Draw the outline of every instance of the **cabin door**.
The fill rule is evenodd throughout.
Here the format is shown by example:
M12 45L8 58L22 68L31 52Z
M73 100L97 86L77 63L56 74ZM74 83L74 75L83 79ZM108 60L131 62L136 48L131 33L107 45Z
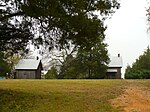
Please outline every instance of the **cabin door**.
M28 73L24 72L23 79L27 79L27 74Z

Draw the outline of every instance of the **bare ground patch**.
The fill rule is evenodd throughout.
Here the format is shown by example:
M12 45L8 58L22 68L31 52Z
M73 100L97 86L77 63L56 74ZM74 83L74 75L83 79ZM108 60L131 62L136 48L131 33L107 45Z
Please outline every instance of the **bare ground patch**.
M150 89L141 84L137 84L137 83L135 84L133 80L133 82L131 81L130 80L128 85L126 85L126 88L124 94L123 94L117 98L112 100L111 101L112 106L119 109L124 112L150 112Z

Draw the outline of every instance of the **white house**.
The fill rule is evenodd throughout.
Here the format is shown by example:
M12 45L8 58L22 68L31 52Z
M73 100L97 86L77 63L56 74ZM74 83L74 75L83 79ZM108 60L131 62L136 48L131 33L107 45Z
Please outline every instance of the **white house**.
M121 69L123 65L122 57L121 57L119 53L118 56L114 57L110 57L110 63L108 65L109 68L107 70L106 78L111 79L121 79L121 74L122 76Z

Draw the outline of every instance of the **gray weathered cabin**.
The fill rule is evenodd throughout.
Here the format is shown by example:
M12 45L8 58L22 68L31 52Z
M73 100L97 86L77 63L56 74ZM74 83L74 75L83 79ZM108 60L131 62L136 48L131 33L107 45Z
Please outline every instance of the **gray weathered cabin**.
M106 78L111 79L121 79L121 74L122 76L121 71L121 69L123 64L122 63L122 58L119 53L118 56L114 57L110 57L110 63L108 65L107 73L106 74Z
M16 65L15 69L15 73L14 78L17 79L41 79L41 70L43 70L43 69L42 65L41 60L35 59L22 59L22 61L21 59L17 65Z

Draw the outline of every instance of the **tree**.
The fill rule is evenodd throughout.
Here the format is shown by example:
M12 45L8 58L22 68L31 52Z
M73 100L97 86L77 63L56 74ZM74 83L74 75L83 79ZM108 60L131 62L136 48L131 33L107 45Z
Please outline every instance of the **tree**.
M145 79L150 78L150 50L149 45L142 55L140 55L138 59L137 58L135 63L133 63L132 67L128 66L127 67L125 74L125 78L132 79Z
M104 41L105 35L104 33L106 29L104 25L104 20L109 16L114 13L117 8L118 10L119 6L118 0L0 0L0 28L1 26L0 34L1 32L0 39L0 45L0 49L4 51L8 49L13 51L24 50L29 42L33 42L35 45L39 46L40 44L46 47L49 46L49 49L52 50L52 48L62 49L67 48L69 49L72 44L80 49L83 49L88 59L90 54L91 56L94 51L92 50L96 43L100 43L100 44ZM91 65L100 66L105 64L100 62L106 62L105 58L103 58L101 58L105 60L99 62L92 57L86 64L88 68L89 72L89 78L94 71L91 70ZM6 36L4 35L6 32ZM98 53L102 56L102 54Z
M10 71L10 69L5 57L3 52L0 51L0 76L2 76L6 77L6 73L9 73Z
M106 73L107 65L109 61L109 58L107 54L109 52L106 50L106 46L108 46L102 42L100 43L95 43L95 45L89 50L79 49L77 56L77 61L79 66L78 69L80 66L80 70L77 71L81 71L82 74L84 74L85 78L104 78Z
M74 61L73 63L74 59L74 56L73 58L72 53L68 54L67 56L62 63L60 67L59 73L58 76L59 79L68 78L76 78L78 77L74 77L74 72L75 74L74 69Z
M9 23L4 23L0 22L0 49L1 51L5 51L9 50L10 52L10 50L14 52L15 53L16 53L20 50L25 50L25 49L28 44L29 40L31 40L32 37L33 39L33 37L28 28L24 28L26 27L24 26L23 25L23 23L21 23L22 25L18 26L17 28L16 26Z
M5 51L10 50L16 53L19 50L25 50L25 49L28 44L29 40L32 40L33 38L33 36L29 28L29 23L18 16L15 16L17 15L13 12L17 11L18 7L15 1L17 0L1 0L0 3L0 49L1 51Z
M100 78L104 78L106 73L107 65L109 61L108 54L107 56L106 43L105 45L102 41L101 43L95 43L95 46L93 47L89 50L85 49L81 49L79 48L77 53L74 58L72 55L68 55L68 56L62 65L60 69L59 78L90 78L88 79L96 78L94 79Z
M138 57L140 58L136 59L136 61L137 62L133 63L133 68L141 70L142 69L150 70L150 50L149 45L146 50L147 51L143 51L145 52L140 56Z
M46 79L56 79L58 75L57 73L57 69L53 66L54 67L51 67L50 71L49 69L45 76Z
M12 45L14 45L13 48L22 45L23 47L31 40L37 45L45 43L44 44L46 47L48 44L50 49L55 47L60 49L64 46L69 46L69 42L70 42L81 47L81 48L85 48L89 49L98 41L102 38L104 38L104 32L106 28L104 26L104 19L111 14L113 14L115 10L119 8L119 3L115 0L104 0L106 1L98 0L0 0L0 24L1 28L0 33L4 34L7 33L7 35L2 35L1 38L0 46L3 45L4 47L0 48L11 48ZM103 19L99 19L98 16L100 14ZM5 44L5 42L10 43L11 44ZM17 44L12 44L13 41ZM32 34L34 34L34 39L32 35ZM95 12L100 13L96 14ZM7 40L4 39L7 38Z
M106 29L104 25L104 20L109 16L114 13L116 9L120 7L118 0L103 0L105 1L99 0L1 0L0 3L0 50L4 51L9 50L16 52L19 50L25 50L27 45L32 42L37 46L42 45L49 48L49 50L56 49L60 50L66 48L71 49L71 45L78 46L76 47L80 49L84 49L86 52L90 52L93 47L97 43L101 43L104 41L105 35L104 33ZM73 71L73 68L69 70Z
M109 61L108 55L107 54L108 52L106 48L107 45L104 42L103 44L103 40L101 40L101 43L97 42L90 50L78 48L74 46L71 51L64 49L60 54L56 55L51 55L53 56L53 60L52 59L51 64L54 59L56 61L53 65L57 66L58 74L57 78L62 79L67 78L71 79L84 78L104 78L106 73L107 65Z
M18 53L14 54L11 50L9 51L5 52L7 51L0 51L0 73L2 73L4 77L5 75L6 77L6 73L7 73L7 77L12 78L13 78L15 66L19 61L20 59L20 55ZM1 72L3 71L3 73Z

